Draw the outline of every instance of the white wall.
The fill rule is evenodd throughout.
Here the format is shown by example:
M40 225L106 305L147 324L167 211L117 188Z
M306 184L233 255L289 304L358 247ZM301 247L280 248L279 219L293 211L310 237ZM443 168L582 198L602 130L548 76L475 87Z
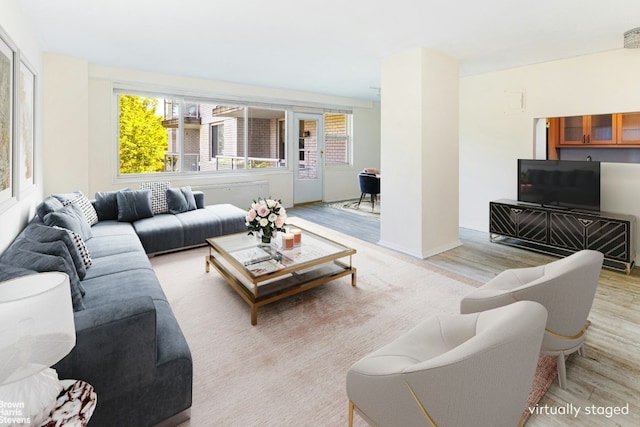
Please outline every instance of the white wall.
M48 54L44 54L44 84L43 107L46 114L43 121L45 140L43 166L46 179L43 193L47 195L58 192L80 191L89 195L88 175L90 170L88 141L89 135L88 107L89 103L88 82L88 63L84 60L67 56Z
M113 92L113 83L131 85L144 84L148 87L204 96L220 96L253 97L263 99L290 101L315 105L353 107L354 123L354 164L350 166L328 166L325 173L325 200L338 200L359 196L356 173L366 166L378 167L380 162L379 146L379 104L369 101L235 84L107 67L88 64L88 134L87 143L83 145L79 140L74 141L82 151L88 147L89 170L67 171L66 184L51 191L69 191L86 185L89 196L97 191L114 190L129 186L136 189L139 182L128 179L115 179L116 161L116 119ZM172 186L185 185L202 185L262 180L269 181L271 196L281 198L286 206L293 205L293 176L291 171L274 171L255 173L240 173L232 175L204 175L176 178L172 180ZM60 56L58 61L82 74L86 65ZM75 90L79 86L61 79L57 84L64 85L70 84ZM69 183L76 184L69 187Z
M516 199L516 159L534 157L535 118L632 111L640 111L640 51L620 49L613 51L462 78L460 82L460 226L488 232L489 201L501 198ZM602 167L601 192L601 210L640 216L640 197L635 197L640 191L640 164L605 163ZM525 95L525 112L511 107L510 94L521 90Z
M42 165L42 110L41 106L42 92L41 88L42 66L42 51L22 13L19 0L5 0L0 3L0 25L11 40L16 44L22 55L34 69L37 75L36 80L35 127L34 131L35 141L35 155L34 176L37 185L36 190L19 200L6 210L0 213L0 252L6 248L34 214L36 205L42 198L42 184L43 180Z
M380 244L422 258L427 257L459 245L458 234L458 92L458 63L454 59L427 49L411 49L384 59L382 65L381 148L383 175L380 189L385 201L381 206Z

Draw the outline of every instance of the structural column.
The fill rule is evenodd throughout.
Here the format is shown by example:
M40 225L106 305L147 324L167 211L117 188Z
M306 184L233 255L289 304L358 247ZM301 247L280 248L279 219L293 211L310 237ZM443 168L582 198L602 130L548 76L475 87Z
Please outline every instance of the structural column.
M459 152L458 148L459 110L459 68L456 60L431 50L420 48L399 53L384 60L382 64L381 93L381 225L380 244L417 257L425 258L459 245L459 198Z

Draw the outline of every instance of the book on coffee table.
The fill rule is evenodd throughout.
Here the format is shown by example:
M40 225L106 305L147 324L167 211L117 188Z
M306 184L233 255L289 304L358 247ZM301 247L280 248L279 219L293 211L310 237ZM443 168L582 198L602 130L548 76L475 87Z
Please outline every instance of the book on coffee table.
M231 255L239 262L246 266L258 263L272 259L272 254L263 249L259 247L251 247L249 248L243 249L231 252Z

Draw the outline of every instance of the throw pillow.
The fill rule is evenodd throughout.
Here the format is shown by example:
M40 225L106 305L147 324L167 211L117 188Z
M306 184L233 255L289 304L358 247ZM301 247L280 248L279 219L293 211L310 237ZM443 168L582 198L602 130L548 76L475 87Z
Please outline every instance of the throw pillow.
M81 235L71 230L56 226L53 226L54 229L60 230L66 234L77 251L81 262L85 269L85 270L92 266L92 259L89 251ZM80 277L81 281L84 277Z
M90 227L98 222L98 216L96 211L89 199L80 191L78 191L71 193L59 194L55 194L52 196L61 201L64 206L68 205L72 203L77 203L80 207L86 219L86 220Z
M36 208L36 212L40 220L44 221L44 217L48 214L55 211L63 208L62 202L58 199L52 196L49 196L42 201Z
M46 215L43 221L47 226L57 226L71 230L79 234L85 241L91 238L91 228L86 220L86 218L80 207L77 203L71 203L56 211L50 213Z
M151 217L154 215L152 209L151 197L152 191L148 189L147 190L127 191L119 191L117 194L118 216L118 221L125 222L131 222L139 219Z
M192 190L190 186L183 186L185 187L180 187L180 189L184 196L186 201L187 201L188 209L186 210L193 210L197 209L197 207L195 197Z
M169 212L173 214L176 214L184 212L187 210L187 204L183 194L179 188L168 188L166 193Z
M110 220L117 220L118 216L117 197L118 191L109 191L105 192L95 192L95 204L94 206L98 216L99 221ZM125 188L120 191L130 191L130 188Z
M41 242L48 242L61 241L66 245L72 259L78 275L81 280L85 277L87 268L92 264L89 256L89 265L84 260L84 256L83 249L88 253L84 242L78 234L66 229L55 226L51 227L37 224L29 226L25 230L25 238L32 241ZM82 247L77 244L74 235L82 242Z
M167 188L167 200L170 213L175 214L197 209L195 198L190 186L175 188Z
M152 192L151 201L152 199L152 210L154 215L168 212L168 207L166 194L166 190L169 188L170 184L169 182L145 182L140 184L140 190L150 189Z
M79 311L84 309L82 298L82 294L84 290L80 282L74 267L61 257L57 256L34 252L19 248L8 250L2 257L2 262L20 268L33 270L37 272L56 271L65 273L69 276L71 288L71 294L74 311Z

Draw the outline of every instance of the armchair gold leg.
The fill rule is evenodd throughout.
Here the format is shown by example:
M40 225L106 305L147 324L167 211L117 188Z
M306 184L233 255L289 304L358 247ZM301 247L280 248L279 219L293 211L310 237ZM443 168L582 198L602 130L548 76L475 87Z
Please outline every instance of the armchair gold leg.
M349 427L353 427L353 421L354 405L352 401L350 399L349 404L349 417L348 425Z

